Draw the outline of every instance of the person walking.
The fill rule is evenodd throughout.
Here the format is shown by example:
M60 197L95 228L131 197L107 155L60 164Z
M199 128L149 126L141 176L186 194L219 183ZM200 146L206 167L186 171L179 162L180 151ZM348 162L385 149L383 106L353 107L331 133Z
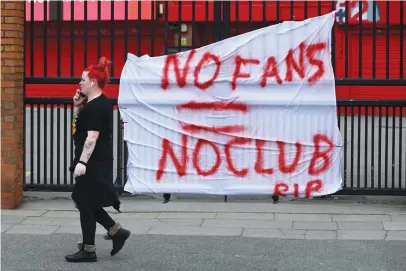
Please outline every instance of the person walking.
M112 105L108 98L104 95L103 90L109 79L109 62L106 57L101 57L97 64L91 65L83 71L80 86L73 98L74 108L74 116L72 122L72 131L75 147L75 157L71 167L76 181L72 194L72 199L80 214L80 221L82 232L82 241L78 243L79 252L64 257L68 262L93 262L97 261L95 242L96 222L102 225L107 231L106 239L112 240L111 256L117 254L123 247L131 232L123 228L119 223L115 222L103 208L112 206L119 211L120 202L112 184L113 176L112 120Z

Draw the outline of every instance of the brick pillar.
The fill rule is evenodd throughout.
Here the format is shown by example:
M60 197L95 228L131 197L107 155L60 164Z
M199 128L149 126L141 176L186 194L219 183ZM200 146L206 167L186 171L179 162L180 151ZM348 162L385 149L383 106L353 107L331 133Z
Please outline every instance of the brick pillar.
M25 1L1 1L1 209L9 209L18 207L22 201L23 189L23 152L24 148L23 139L23 113L24 65L24 19Z

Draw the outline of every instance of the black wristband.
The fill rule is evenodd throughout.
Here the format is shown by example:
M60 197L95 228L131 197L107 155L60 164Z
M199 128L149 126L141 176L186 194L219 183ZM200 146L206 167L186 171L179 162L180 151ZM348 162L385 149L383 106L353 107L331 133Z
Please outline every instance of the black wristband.
M78 161L78 164L81 164L87 167L87 164L86 163L82 161Z

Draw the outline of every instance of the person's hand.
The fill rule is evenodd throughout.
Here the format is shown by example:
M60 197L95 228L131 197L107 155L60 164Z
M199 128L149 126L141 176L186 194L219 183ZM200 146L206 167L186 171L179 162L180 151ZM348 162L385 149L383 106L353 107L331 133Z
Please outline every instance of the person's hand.
M75 97L74 95L73 100L74 106L78 106L77 107L81 105L84 101L87 98L80 95L80 89L77 89L76 92Z
M75 176L80 176L85 175L86 171L86 166L80 163L78 163L75 168L74 173Z

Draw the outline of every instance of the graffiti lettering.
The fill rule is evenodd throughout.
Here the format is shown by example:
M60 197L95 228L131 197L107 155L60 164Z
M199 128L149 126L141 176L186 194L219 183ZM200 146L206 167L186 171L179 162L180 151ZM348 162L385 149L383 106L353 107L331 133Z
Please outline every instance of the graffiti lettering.
M210 176L215 174L221 166L224 157L227 165L227 170L236 177L245 177L251 170L247 167L240 169L236 168L232 158L232 147L244 145L250 143L252 139L244 138L232 138L223 148L224 156L220 153L221 147L207 140L199 139L193 149L192 158L193 156L193 166L199 176ZM275 173L275 168L284 174L290 174L295 172L299 163L307 163L302 151L304 145L298 141L295 145L295 152L293 160L288 166L287 164L288 156L285 151L285 143L281 141L277 141L278 151L278 163L272 167L264 168L263 153L263 147L265 142L261 140L256 140L255 144L257 153L254 170L258 174L266 174L270 175ZM314 149L308 170L309 175L317 176L323 173L329 169L331 165L331 157L334 145L331 139L326 136L321 134L316 134L313 138ZM160 159L156 176L158 181L163 177L167 163L167 157L170 157L176 169L177 173L180 177L186 176L186 171L188 159L187 136L182 134L182 143L179 158L176 156L171 143L167 139L163 139L162 144L162 154ZM201 148L205 145L210 146L215 154L215 160L211 169L207 170L201 169L200 156ZM313 183L309 191L316 191L320 187ZM322 163L316 167L316 162L322 159ZM283 192L284 188L280 187L278 191ZM321 150L322 147L326 147L327 143L327 149ZM295 187L295 193L298 193Z
M239 55L235 56L234 61L234 69L230 84L232 90L236 90L239 79L251 78L251 74L247 71L243 71L244 66L249 68L258 64L259 66L263 60L263 64L259 85L264 88L272 77L279 84L283 84L283 82L292 82L296 73L301 80L307 75L308 77L307 82L311 85L317 82L324 76L325 70L324 62L316 57L322 51L327 49L326 43L315 43L307 44L303 42L297 48L289 50L287 54L283 59L278 61L275 56L269 56L266 60L250 58L245 58ZM189 72L194 57L197 52L191 49L185 62L181 67L178 54L169 55L166 57L162 72L161 81L161 89L168 90L170 82L169 77L171 70L175 76L177 85L181 88L185 87L188 81L187 78L188 74L193 74L193 83L195 87L202 90L206 90L212 86L219 75L221 71L222 63L219 57L214 54L207 52L198 60L193 72ZM212 76L204 82L199 82L199 76L202 69L208 65L212 65L213 62L215 66L215 70ZM283 81L279 69L280 64L286 64L286 73ZM314 67L318 68L312 74L308 74L308 71ZM294 56L297 51L298 57Z
M311 180L305 183L305 197L307 198L312 197L313 193L316 192L321 192L323 188L323 184L322 180L319 179L315 180ZM273 195L276 196L286 196L287 193L291 193L291 186L282 182L278 182L278 183L274 185L274 191ZM294 197L298 198L300 196L299 191L299 184L294 183L296 184L293 184L293 193Z

